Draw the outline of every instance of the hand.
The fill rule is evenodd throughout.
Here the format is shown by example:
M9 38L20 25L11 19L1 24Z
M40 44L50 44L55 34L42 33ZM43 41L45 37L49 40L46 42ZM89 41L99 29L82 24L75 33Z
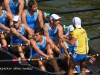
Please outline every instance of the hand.
M71 59L69 54L67 55L68 59Z
M50 58L50 56L46 55L45 57L48 61Z
M28 39L26 42L26 45L30 45L30 41Z
M60 56L61 59L65 59L65 57L62 53Z

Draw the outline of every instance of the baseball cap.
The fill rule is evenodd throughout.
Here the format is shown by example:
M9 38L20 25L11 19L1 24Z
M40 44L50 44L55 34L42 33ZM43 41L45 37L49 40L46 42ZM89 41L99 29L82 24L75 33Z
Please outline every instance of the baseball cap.
M64 35L70 35L68 34L72 31L74 31L74 29L73 25L69 25L68 30L67 28L67 33Z
M19 16L17 15L15 16L14 16L12 21L17 21L21 20Z
M56 14L52 14L50 17L50 20L57 20L61 18L61 17Z
M81 19L79 17L74 17L72 20L72 24L73 22L76 28L81 28Z

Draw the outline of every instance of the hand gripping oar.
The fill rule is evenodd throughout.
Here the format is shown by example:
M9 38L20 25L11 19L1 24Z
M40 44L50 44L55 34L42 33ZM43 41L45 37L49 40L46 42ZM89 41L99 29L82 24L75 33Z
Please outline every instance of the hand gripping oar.
M32 61L45 60L49 60L46 58L14 58L14 59L2 60L0 60L0 62L19 62L22 61L20 62ZM53 57L55 58L50 58L50 60L56 60L61 58L58 57Z
M67 42L63 41L64 45L65 45L66 49L68 52L74 65L76 70L79 74L81 73L80 69L76 63L73 57L71 52L70 52L69 48L66 43Z
M0 34L9 33L11 32L9 31L0 31Z

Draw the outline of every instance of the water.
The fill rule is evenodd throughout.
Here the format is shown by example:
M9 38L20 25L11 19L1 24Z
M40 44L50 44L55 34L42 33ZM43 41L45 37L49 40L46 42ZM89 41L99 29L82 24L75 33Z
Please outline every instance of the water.
M53 0L55 1L50 1L42 2L38 3L39 7L39 9L41 9L42 11L49 12L53 12L51 13L56 12L60 12L69 11L76 10L87 9L96 8L100 8L100 0ZM67 14L59 15L62 17L61 22L62 25L70 25L71 23L72 18L76 16L80 17L82 20L82 24L84 23L88 24L87 23L99 22L100 20L100 10L96 11L91 11L83 12L75 13ZM91 37L100 35L100 24L98 25L84 27L86 30L89 38L90 37ZM95 39L97 40L93 40L89 41L89 46L91 47L96 51L100 53L100 39ZM12 72L6 71L4 72L3 70L1 73L0 71L0 75L18 75L16 74L22 75L22 73L18 74L20 73L16 72L12 74Z
M46 12L52 12L50 13L61 12L67 11L80 10L87 9L100 8L100 0L83 0L85 1L79 0L53 0L55 1L50 1L38 3L39 7L39 9L40 9ZM95 10L97 11L93 11L81 12L77 13L63 14L64 15L60 14L58 14L62 17L61 20L61 24L64 25L70 25L71 23L72 18L76 16L80 17L82 21L82 24L86 23L86 24L95 22L99 22L100 20L100 10ZM86 30L89 38L90 37L96 36L100 35L100 24L97 25L84 27ZM100 53L100 39L94 39L96 40L92 40L89 42L89 46L91 47L96 51Z

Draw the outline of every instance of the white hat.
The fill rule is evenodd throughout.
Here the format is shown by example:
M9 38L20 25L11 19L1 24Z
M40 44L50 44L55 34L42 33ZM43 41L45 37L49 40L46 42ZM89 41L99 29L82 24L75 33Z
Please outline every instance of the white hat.
M78 17L74 17L72 20L72 21L74 24L76 28L81 28L81 19Z
M21 20L19 16L17 15L15 16L14 16L12 21L17 21Z
M70 32L73 31L74 31L74 29L73 25L69 25L67 31L66 35L65 33L66 36L69 35Z
M52 19L57 20L61 18L61 17L56 14L52 14L50 17L50 20L54 20Z

